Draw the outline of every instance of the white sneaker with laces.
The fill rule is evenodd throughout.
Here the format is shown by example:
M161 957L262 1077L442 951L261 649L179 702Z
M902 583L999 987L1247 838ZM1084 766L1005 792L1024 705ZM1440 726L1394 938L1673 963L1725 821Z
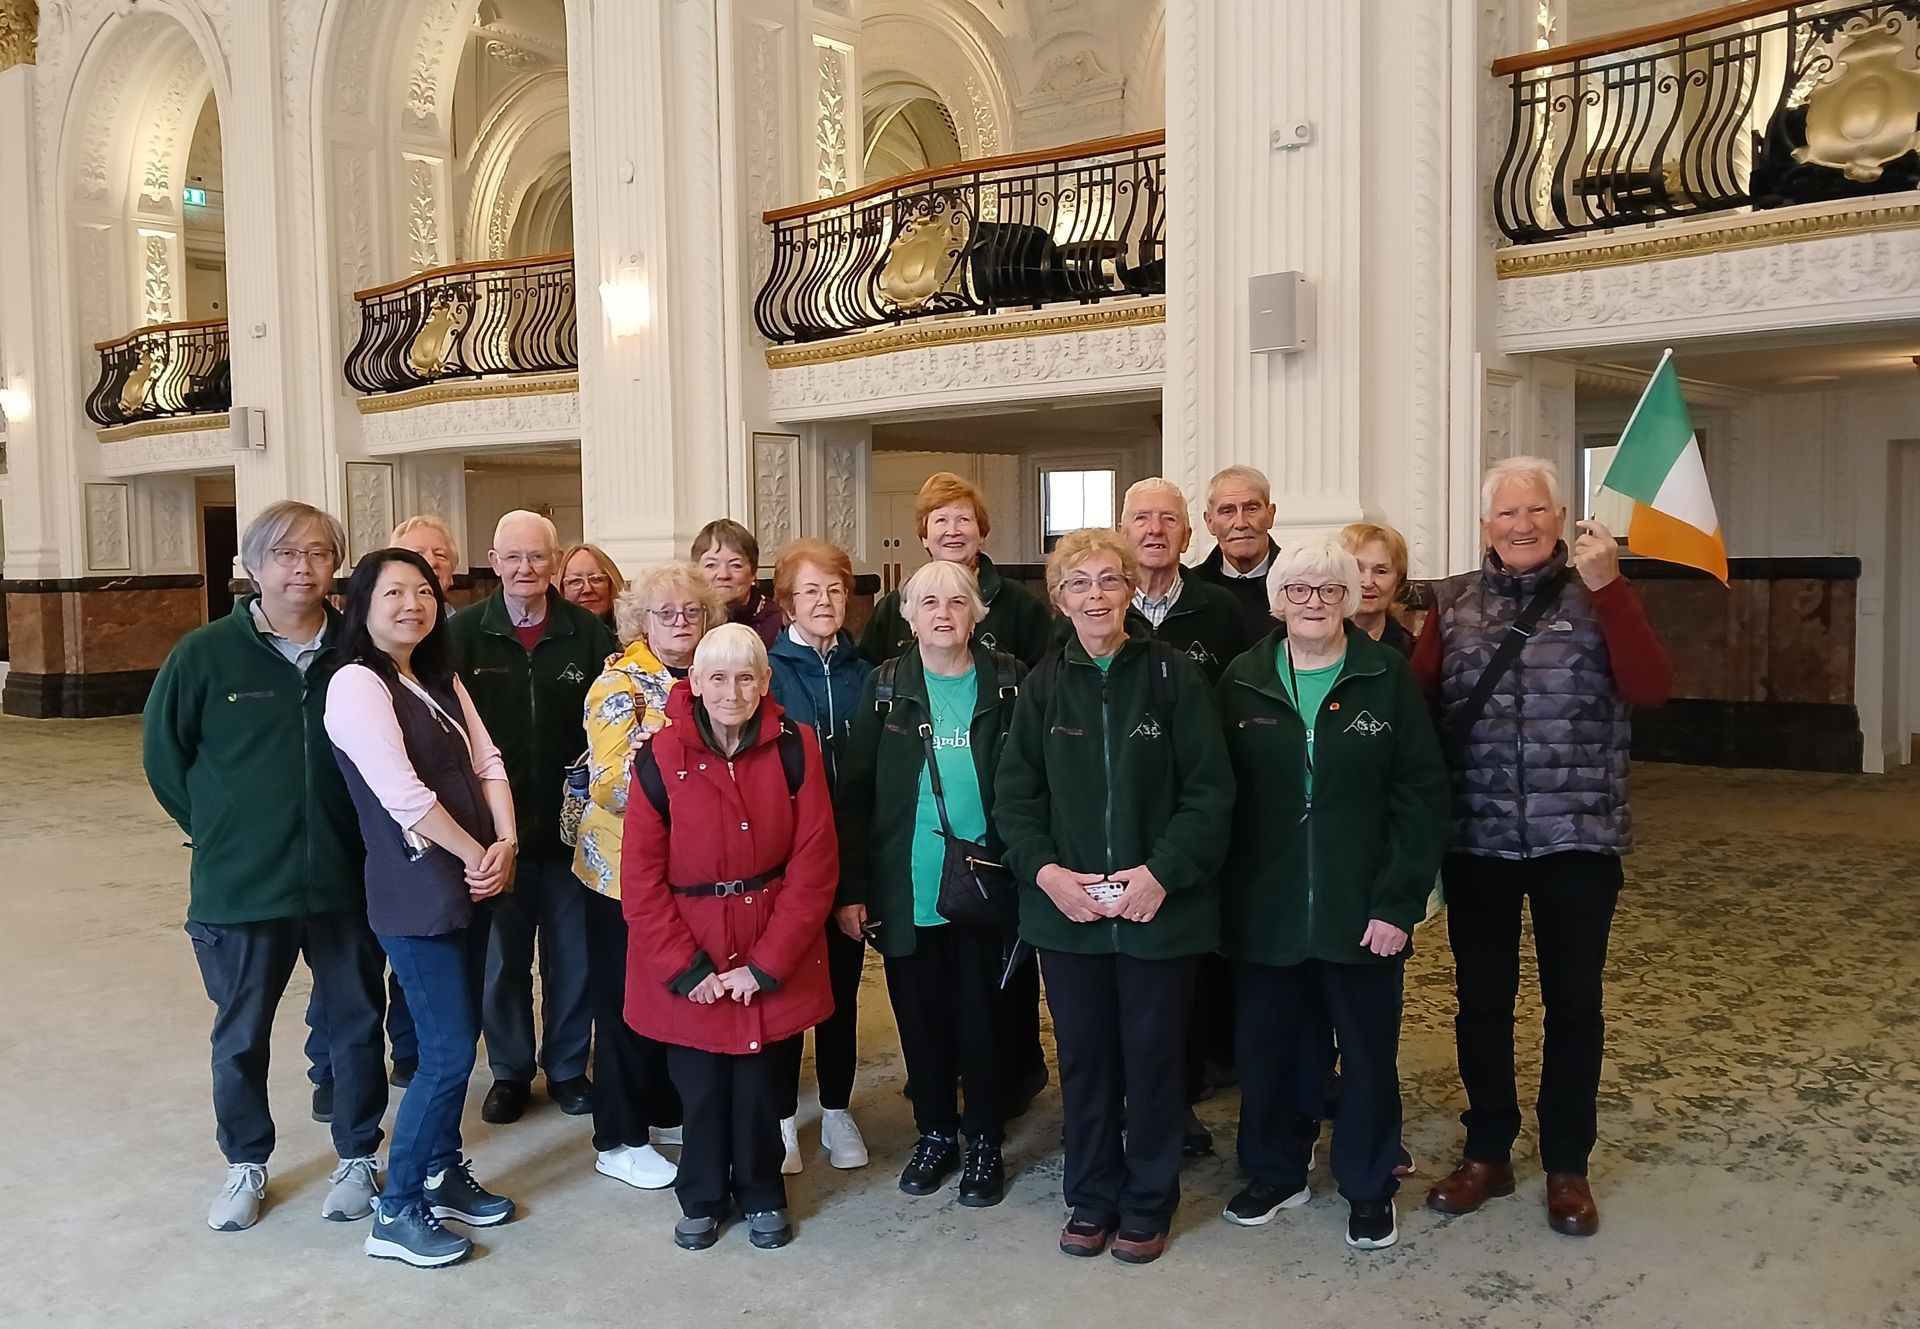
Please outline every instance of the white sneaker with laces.
M797 1117L782 1118L780 1125L781 1136L785 1151L781 1169L782 1175L796 1175L802 1171L803 1163L799 1148L797 1124Z
M225 1182L209 1209L207 1223L212 1230L227 1232L240 1231L251 1227L257 1221L267 1179L267 1169L261 1164L237 1163L229 1165Z
M341 1160L329 1177L330 1189L323 1203L322 1216L329 1221L344 1222L365 1219L372 1213L372 1201L379 1189L379 1160L373 1156Z
M650 1128L650 1135L652 1146L672 1146L677 1147L683 1145L683 1129L679 1126L661 1128L659 1127Z
M821 1125L821 1143L828 1153L830 1165L837 1169L855 1169L866 1166L869 1161L868 1151L861 1133L850 1111L827 1109L823 1111Z
M625 1146L597 1153L595 1168L599 1172L641 1190L659 1190L673 1185L677 1176L677 1165L656 1151L651 1145L637 1147Z

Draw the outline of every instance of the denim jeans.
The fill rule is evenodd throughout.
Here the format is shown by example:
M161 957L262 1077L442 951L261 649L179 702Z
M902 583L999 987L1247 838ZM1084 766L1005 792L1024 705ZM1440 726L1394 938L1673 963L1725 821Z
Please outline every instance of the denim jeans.
M473 924L453 932L429 937L380 936L394 972L409 995L419 1040L419 1065L395 1115L381 1205L386 1213L395 1213L421 1200L426 1177L462 1160L461 1119L479 1038L479 1007L489 928L485 909L476 911Z
M395 1067L416 1063L418 1059L418 1044L410 1011L396 977L389 971L386 981L385 1029ZM309 1032L304 1049L309 1063L308 1078L315 1086L332 1083L333 1077L329 1028L316 983L304 1015Z

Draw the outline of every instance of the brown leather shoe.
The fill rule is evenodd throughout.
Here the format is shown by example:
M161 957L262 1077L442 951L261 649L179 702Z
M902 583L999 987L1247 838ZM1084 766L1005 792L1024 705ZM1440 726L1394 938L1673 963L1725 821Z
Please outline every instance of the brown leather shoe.
M1078 1257L1094 1257L1103 1253L1114 1234L1114 1229L1074 1217L1063 1227L1059 1241L1059 1249L1066 1254Z
M1548 1173L1546 1180L1546 1190L1549 1225L1555 1231L1564 1235L1581 1237L1593 1235L1599 1226L1599 1214L1586 1176L1582 1174L1562 1173Z
M1427 1197L1427 1205L1432 1209L1443 1214L1462 1215L1476 1212L1488 1199L1512 1195L1515 1189L1514 1173L1510 1163L1492 1164L1464 1158L1455 1169L1431 1188Z
M1114 1235L1110 1252L1114 1259L1131 1264L1146 1264L1157 1260L1164 1252L1168 1239L1167 1234L1122 1230Z

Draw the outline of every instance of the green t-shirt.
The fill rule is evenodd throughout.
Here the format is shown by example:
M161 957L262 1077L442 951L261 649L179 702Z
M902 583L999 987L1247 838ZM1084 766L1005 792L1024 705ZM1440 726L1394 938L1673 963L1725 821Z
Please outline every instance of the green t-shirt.
M925 670L935 750L949 823L955 836L974 841L985 839L987 824L970 739L970 728L978 697L977 671L970 667L964 674L952 677ZM915 926L940 926L947 921L936 908L944 856L944 843L929 772L922 769L911 859Z
M1320 669L1290 671L1284 642L1276 655L1277 670L1281 684L1300 713L1306 728L1306 785L1310 796L1313 785L1313 759L1316 725L1324 704L1344 663L1344 658ZM1294 694L1293 679L1297 679L1299 695Z
M1102 657L1090 657L1103 675L1109 673L1118 653Z

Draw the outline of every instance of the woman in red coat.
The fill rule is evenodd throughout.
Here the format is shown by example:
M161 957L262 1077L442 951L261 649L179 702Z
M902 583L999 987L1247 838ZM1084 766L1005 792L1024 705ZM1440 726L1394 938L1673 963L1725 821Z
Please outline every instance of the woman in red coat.
M823 931L839 873L833 814L818 743L808 726L788 722L767 693L770 676L765 646L750 628L728 624L701 639L686 682L675 686L666 703L667 724L636 757L623 843L620 893L630 932L625 1019L637 1033L668 1045L668 1069L685 1108L682 1153L676 1189L684 1214L674 1231L678 1246L698 1250L713 1245L732 1202L739 1203L755 1247L776 1248L791 1240L781 1163L780 1114L792 1068L773 1049L823 1020L833 1011Z

